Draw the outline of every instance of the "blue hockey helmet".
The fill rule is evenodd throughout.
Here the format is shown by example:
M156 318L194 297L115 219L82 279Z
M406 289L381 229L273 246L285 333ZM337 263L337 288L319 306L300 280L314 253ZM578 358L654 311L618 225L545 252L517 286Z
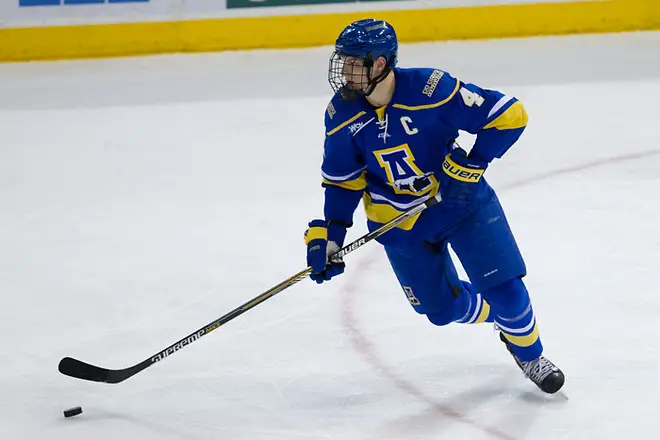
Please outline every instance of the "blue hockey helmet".
M343 98L350 99L371 94L378 83L382 81L397 64L398 48L397 36L392 26L385 21L373 19L363 19L350 24L341 32L335 43L335 49L330 59L329 74L328 78L331 86L335 92L340 92ZM381 57L385 58L386 64L382 72L377 73L372 79L371 74L371 68L376 60Z

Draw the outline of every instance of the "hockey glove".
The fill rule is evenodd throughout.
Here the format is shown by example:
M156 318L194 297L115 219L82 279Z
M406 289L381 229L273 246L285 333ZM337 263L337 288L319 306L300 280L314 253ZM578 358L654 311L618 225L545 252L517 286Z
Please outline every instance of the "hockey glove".
M312 269L311 279L320 284L344 272L345 266L344 261L334 262L329 262L328 257L338 251L343 244L346 234L346 226L340 223L332 222L327 222L324 220L314 220L309 223L309 227L305 233L305 242L307 246L307 263Z
M469 203L475 199L478 193L483 187L481 183L482 176L488 165L485 161L469 158L464 150L460 148L456 148L447 155L443 163L443 170L450 178L443 195L443 200L451 200L457 202Z

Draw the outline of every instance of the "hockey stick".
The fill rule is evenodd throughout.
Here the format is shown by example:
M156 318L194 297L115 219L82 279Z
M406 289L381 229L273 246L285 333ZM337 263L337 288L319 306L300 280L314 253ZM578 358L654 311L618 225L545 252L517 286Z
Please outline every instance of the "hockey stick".
M254 307L302 280L312 273L312 269L309 267L296 274L242 305L180 340L154 355L135 365L124 369L112 370L92 365L70 357L63 358L60 362L58 368L61 373L68 376L89 381L112 383L118 383L127 379L178 351ZM354 251L369 242L375 239L407 220L420 213L427 208L437 204L440 200L440 195L437 195L401 214L379 228L357 239L344 247L330 257L331 260L335 261Z

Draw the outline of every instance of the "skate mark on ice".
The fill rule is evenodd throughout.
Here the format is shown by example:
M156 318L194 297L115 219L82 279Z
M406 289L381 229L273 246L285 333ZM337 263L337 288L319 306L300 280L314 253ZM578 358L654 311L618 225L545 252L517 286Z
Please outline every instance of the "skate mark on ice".
M355 349L371 364L373 368L393 382L399 389L427 404L435 411L450 419L469 426L479 431L485 432L494 438L501 440L515 440L513 437L495 428L482 425L450 406L436 401L419 389L416 385L400 376L385 362L378 355L375 346L362 332L354 315L353 301L357 280L349 280L342 288L343 297L341 319L343 328ZM366 269L374 260L368 259L359 263L353 272L354 275Z
M501 190L509 190L516 189L520 187L528 186L540 181L551 179L559 176L576 173L585 170L592 169L624 162L628 162L649 157L656 155L660 155L660 149L655 149L607 158L598 159L593 161L568 167L556 169L507 184L500 186Z

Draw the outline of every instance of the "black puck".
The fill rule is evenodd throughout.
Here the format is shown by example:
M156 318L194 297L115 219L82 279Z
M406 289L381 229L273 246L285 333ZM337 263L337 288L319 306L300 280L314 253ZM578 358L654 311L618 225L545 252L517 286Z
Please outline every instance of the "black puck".
M79 406L64 410L64 412L63 412L65 417L72 417L78 415L82 413L82 408Z

